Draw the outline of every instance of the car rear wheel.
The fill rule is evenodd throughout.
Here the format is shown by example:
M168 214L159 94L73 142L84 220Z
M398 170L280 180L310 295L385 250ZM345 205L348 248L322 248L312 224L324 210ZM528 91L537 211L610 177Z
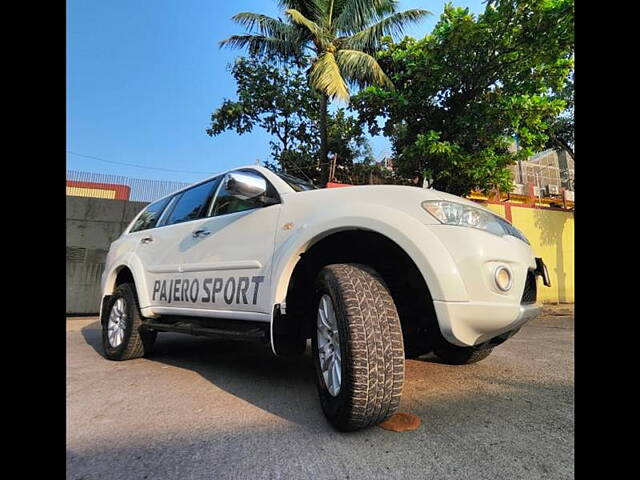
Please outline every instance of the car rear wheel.
M356 264L334 264L322 269L317 279L315 301L317 312L315 320L315 331L312 335L312 350L316 371L317 383L322 409L331 424L340 431L353 431L379 423L390 417L398 409L401 397L404 377L404 353L402 333L398 314L390 293L377 273L368 267Z
M116 288L106 305L105 317L102 323L102 337L103 349L107 358L111 360L125 360L142 357L150 352L157 335L156 331L143 331L142 324L142 316L140 315L136 293L133 284L122 284Z

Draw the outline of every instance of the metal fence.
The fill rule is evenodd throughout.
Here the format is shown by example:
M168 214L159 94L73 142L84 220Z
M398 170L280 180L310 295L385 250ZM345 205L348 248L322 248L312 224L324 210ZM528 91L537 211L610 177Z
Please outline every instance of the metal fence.
M66 189L67 195L76 196L104 198L146 202L150 202L162 197L189 185L190 183L171 181L142 179L123 176L90 172L67 170L66 175Z

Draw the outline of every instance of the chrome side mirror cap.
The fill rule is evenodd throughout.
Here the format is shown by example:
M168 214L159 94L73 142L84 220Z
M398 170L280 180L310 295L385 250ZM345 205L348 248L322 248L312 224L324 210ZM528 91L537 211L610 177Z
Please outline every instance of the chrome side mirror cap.
M228 193L241 200L248 200L265 194L267 189L267 184L265 179L261 176L243 172L232 172L227 175L225 181L225 187Z

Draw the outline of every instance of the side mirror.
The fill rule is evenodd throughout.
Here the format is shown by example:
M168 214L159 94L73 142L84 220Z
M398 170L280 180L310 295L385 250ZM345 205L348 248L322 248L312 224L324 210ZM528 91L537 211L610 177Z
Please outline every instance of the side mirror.
M227 175L225 179L225 187L228 193L237 198L243 200L251 199L265 194L267 189L267 184L265 179L260 176L242 172L232 172Z

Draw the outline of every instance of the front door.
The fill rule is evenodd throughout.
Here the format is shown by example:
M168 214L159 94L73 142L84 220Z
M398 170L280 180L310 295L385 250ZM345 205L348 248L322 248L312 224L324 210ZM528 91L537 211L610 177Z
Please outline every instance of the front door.
M182 250L182 271L189 284L188 288L193 294L189 299L191 306L198 309L214 310L220 313L235 311L234 318L244 312L271 314L270 292L271 272L271 263L274 250L275 231L281 207L274 189L269 184L268 197L273 202L266 202L262 199L240 199L228 193L223 180L207 218L203 218L193 223L191 231L181 240ZM246 318L254 318L248 314Z

